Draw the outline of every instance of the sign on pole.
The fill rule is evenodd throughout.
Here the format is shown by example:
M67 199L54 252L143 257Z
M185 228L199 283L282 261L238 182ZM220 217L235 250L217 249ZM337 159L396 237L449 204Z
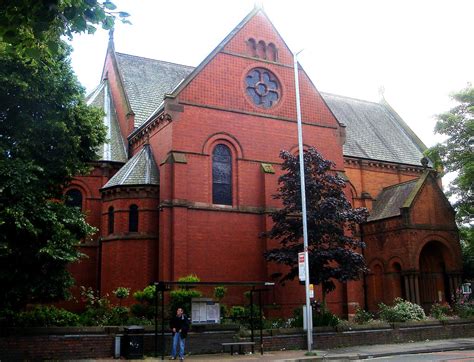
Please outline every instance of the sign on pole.
M314 286L313 284L309 284L309 296L310 298L314 298Z
M301 281L305 281L306 277L305 262L305 254L304 252L300 252L299 254L298 252L298 257L299 275L299 280Z

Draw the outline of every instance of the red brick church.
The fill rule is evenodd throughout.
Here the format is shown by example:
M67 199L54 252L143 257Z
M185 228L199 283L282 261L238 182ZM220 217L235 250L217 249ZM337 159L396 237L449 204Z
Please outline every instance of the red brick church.
M88 103L104 109L108 138L90 175L75 178L66 192L100 231L93 240L84 242L81 249L89 257L70 267L78 285L87 285L108 294L119 285L139 290L155 280L174 280L194 272L203 281L274 281L271 277L279 267L266 262L262 254L276 243L259 236L272 227L269 212L280 205L271 197L277 190L281 149L297 152L297 137L293 59L291 52L262 9L255 8L196 68L115 52L111 36L99 86L88 97ZM328 304L335 313L344 316L353 314L357 305L374 311L379 302L389 303L399 296L428 307L433 301L446 301L460 282L461 256L454 212L440 187L440 181L428 161L421 163L425 146L386 102L376 103L320 92L300 66L299 70L304 144L318 148L325 158L336 162L336 171L347 180L347 194L354 207L366 206L370 211L368 222L362 226L360 236L368 247L363 252L371 272L359 281L340 284L328 297ZM304 288L295 282L284 286L278 285L266 297L266 303L282 307L280 314L287 314L304 302ZM243 304L242 292L230 289L226 304Z

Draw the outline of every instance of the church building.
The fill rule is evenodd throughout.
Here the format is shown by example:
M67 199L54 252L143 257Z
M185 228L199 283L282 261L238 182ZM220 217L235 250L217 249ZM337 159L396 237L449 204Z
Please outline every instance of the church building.
M262 9L255 7L196 68L117 52L110 37L100 85L87 97L88 104L103 108L108 141L103 146L90 174L76 177L65 191L71 201L86 213L88 222L99 229L98 234L82 243L81 251L89 256L70 267L77 285L89 286L105 294L119 287L128 287L135 291L157 280L175 281L194 272L202 281L278 281L271 277L283 267L265 262L263 252L276 246L276 242L260 236L273 225L269 213L282 205L274 198L281 173L279 153L282 149L297 153L296 101L292 53ZM371 216L361 228L359 236L366 245L363 253L370 272L358 281L339 283L327 300L329 308L339 316L352 316L358 306L374 311L380 301L389 304L399 296L428 308L434 301L448 301L461 280L461 254L454 213L440 186L440 179L422 154L426 147L386 102L376 103L320 92L300 66L299 75L304 145L315 147L323 156L336 164L335 169L346 181L346 194L354 207L368 207ZM265 303L285 317L304 302L304 288L295 280L285 285L277 284L265 297ZM244 304L243 289L229 288L229 294L223 302L229 305Z

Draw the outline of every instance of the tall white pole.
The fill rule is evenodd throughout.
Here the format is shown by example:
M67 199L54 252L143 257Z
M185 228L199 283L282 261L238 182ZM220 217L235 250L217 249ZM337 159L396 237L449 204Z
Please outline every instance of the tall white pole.
M300 52L294 54L294 69L296 104L297 117L298 135L299 159L301 186L301 198L302 210L303 232L304 252L305 268L305 282L306 304L307 337L308 352L311 352L312 346L312 324L310 307L309 275L308 242L307 219L305 184L304 159L301 113L300 96L299 87L298 64L297 57Z

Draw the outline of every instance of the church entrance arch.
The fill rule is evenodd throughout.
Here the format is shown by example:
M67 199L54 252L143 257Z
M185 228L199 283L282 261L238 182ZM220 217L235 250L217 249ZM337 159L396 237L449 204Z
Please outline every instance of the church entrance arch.
M450 302L451 291L449 285L449 279L446 269L446 265L450 257L449 251L445 245L437 241L430 241L421 250L419 258L420 284L420 302L425 311L429 311L433 303Z

